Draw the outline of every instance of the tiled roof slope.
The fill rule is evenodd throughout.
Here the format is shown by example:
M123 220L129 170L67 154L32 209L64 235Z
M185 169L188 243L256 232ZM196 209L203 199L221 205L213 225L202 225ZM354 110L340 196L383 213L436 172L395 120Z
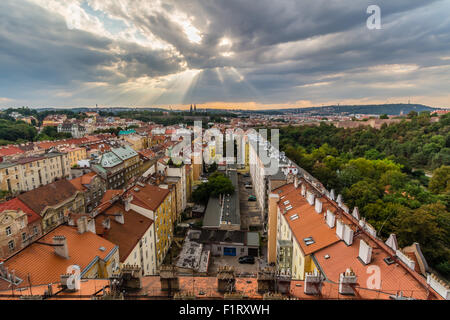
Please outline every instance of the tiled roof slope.
M75 195L77 189L67 180L60 180L52 183L35 189L22 194L17 197L35 212L39 214L48 206L54 206Z
M54 283L60 281L60 275L65 274L69 265L79 265L82 272L97 256L101 259L105 259L116 246L109 241L90 232L86 232L82 234L78 233L77 228L63 225L57 228L40 239L39 242L48 243L53 243L53 236L65 236L68 244L69 259L66 259L56 254L53 247L41 244L36 242L15 254L4 262L5 266L11 270L15 270L15 275L23 280L21 287L28 285L26 280L29 273L33 285ZM103 246L105 250L99 250Z

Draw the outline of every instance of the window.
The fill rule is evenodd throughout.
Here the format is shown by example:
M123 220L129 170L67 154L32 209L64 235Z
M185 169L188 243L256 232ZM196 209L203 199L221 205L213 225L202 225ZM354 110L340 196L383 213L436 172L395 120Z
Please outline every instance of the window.
M12 240L8 242L8 246L9 250L12 250L10 251L14 250L15 245L14 247L14 241Z
M12 232L11 231L11 227L8 226L6 229L6 235L9 236L10 236Z
M36 236L38 234L38 230L37 226L34 226L33 228L33 232Z
M26 233L22 233L22 240L24 243L27 239L27 234Z

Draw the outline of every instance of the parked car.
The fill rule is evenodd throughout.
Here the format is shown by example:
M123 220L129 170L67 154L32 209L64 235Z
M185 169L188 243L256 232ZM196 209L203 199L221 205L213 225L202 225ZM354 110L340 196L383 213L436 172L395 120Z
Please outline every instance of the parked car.
M251 189L252 188L252 184L245 184L245 188L250 188Z
M239 257L239 263L242 264L254 264L255 262L255 258L252 256L241 256L243 257Z
M255 196L254 195L250 195L248 198L248 201L256 201L257 200Z

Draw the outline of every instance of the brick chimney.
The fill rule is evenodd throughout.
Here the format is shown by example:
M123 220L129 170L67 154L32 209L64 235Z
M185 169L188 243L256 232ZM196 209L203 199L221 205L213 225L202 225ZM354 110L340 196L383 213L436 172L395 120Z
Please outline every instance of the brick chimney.
M279 195L272 193L269 196L268 229L268 263L277 263L277 221L278 207Z
M315 270L314 273L309 273L309 272L305 274L304 291L305 294L310 295L320 295L323 284L323 279L321 275Z
M83 234L87 231L87 226L88 222L87 221L87 217L85 216L81 216L77 221L77 223L78 233Z
M67 241L65 236L54 236L53 239L54 248L54 252L58 255L66 259L69 259L69 253L68 248Z
M347 269L345 273L341 273L340 275L339 282L339 293L343 295L354 295L354 285L356 285L357 281L357 277L354 272L350 269Z

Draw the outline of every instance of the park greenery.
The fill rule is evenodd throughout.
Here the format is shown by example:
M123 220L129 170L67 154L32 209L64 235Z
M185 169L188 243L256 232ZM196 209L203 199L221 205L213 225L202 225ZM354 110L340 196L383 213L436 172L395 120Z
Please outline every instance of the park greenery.
M345 129L322 123L318 126L285 127L280 129L280 146L287 156L322 182L328 190L334 189L343 195L344 200L351 210L356 206L369 223L374 226L380 237L386 239L392 232L397 235L401 248L418 241L429 264L442 275L450 277L450 143L450 114L441 116L438 122L432 122L429 113L412 113L407 117L411 120L388 126L384 125L379 130L367 126L356 128Z
M198 185L197 189L193 192L192 197L195 202L205 204L208 202L209 197L219 197L219 195L232 194L235 190L235 189L230 179L222 173L216 171L209 176L208 181Z

